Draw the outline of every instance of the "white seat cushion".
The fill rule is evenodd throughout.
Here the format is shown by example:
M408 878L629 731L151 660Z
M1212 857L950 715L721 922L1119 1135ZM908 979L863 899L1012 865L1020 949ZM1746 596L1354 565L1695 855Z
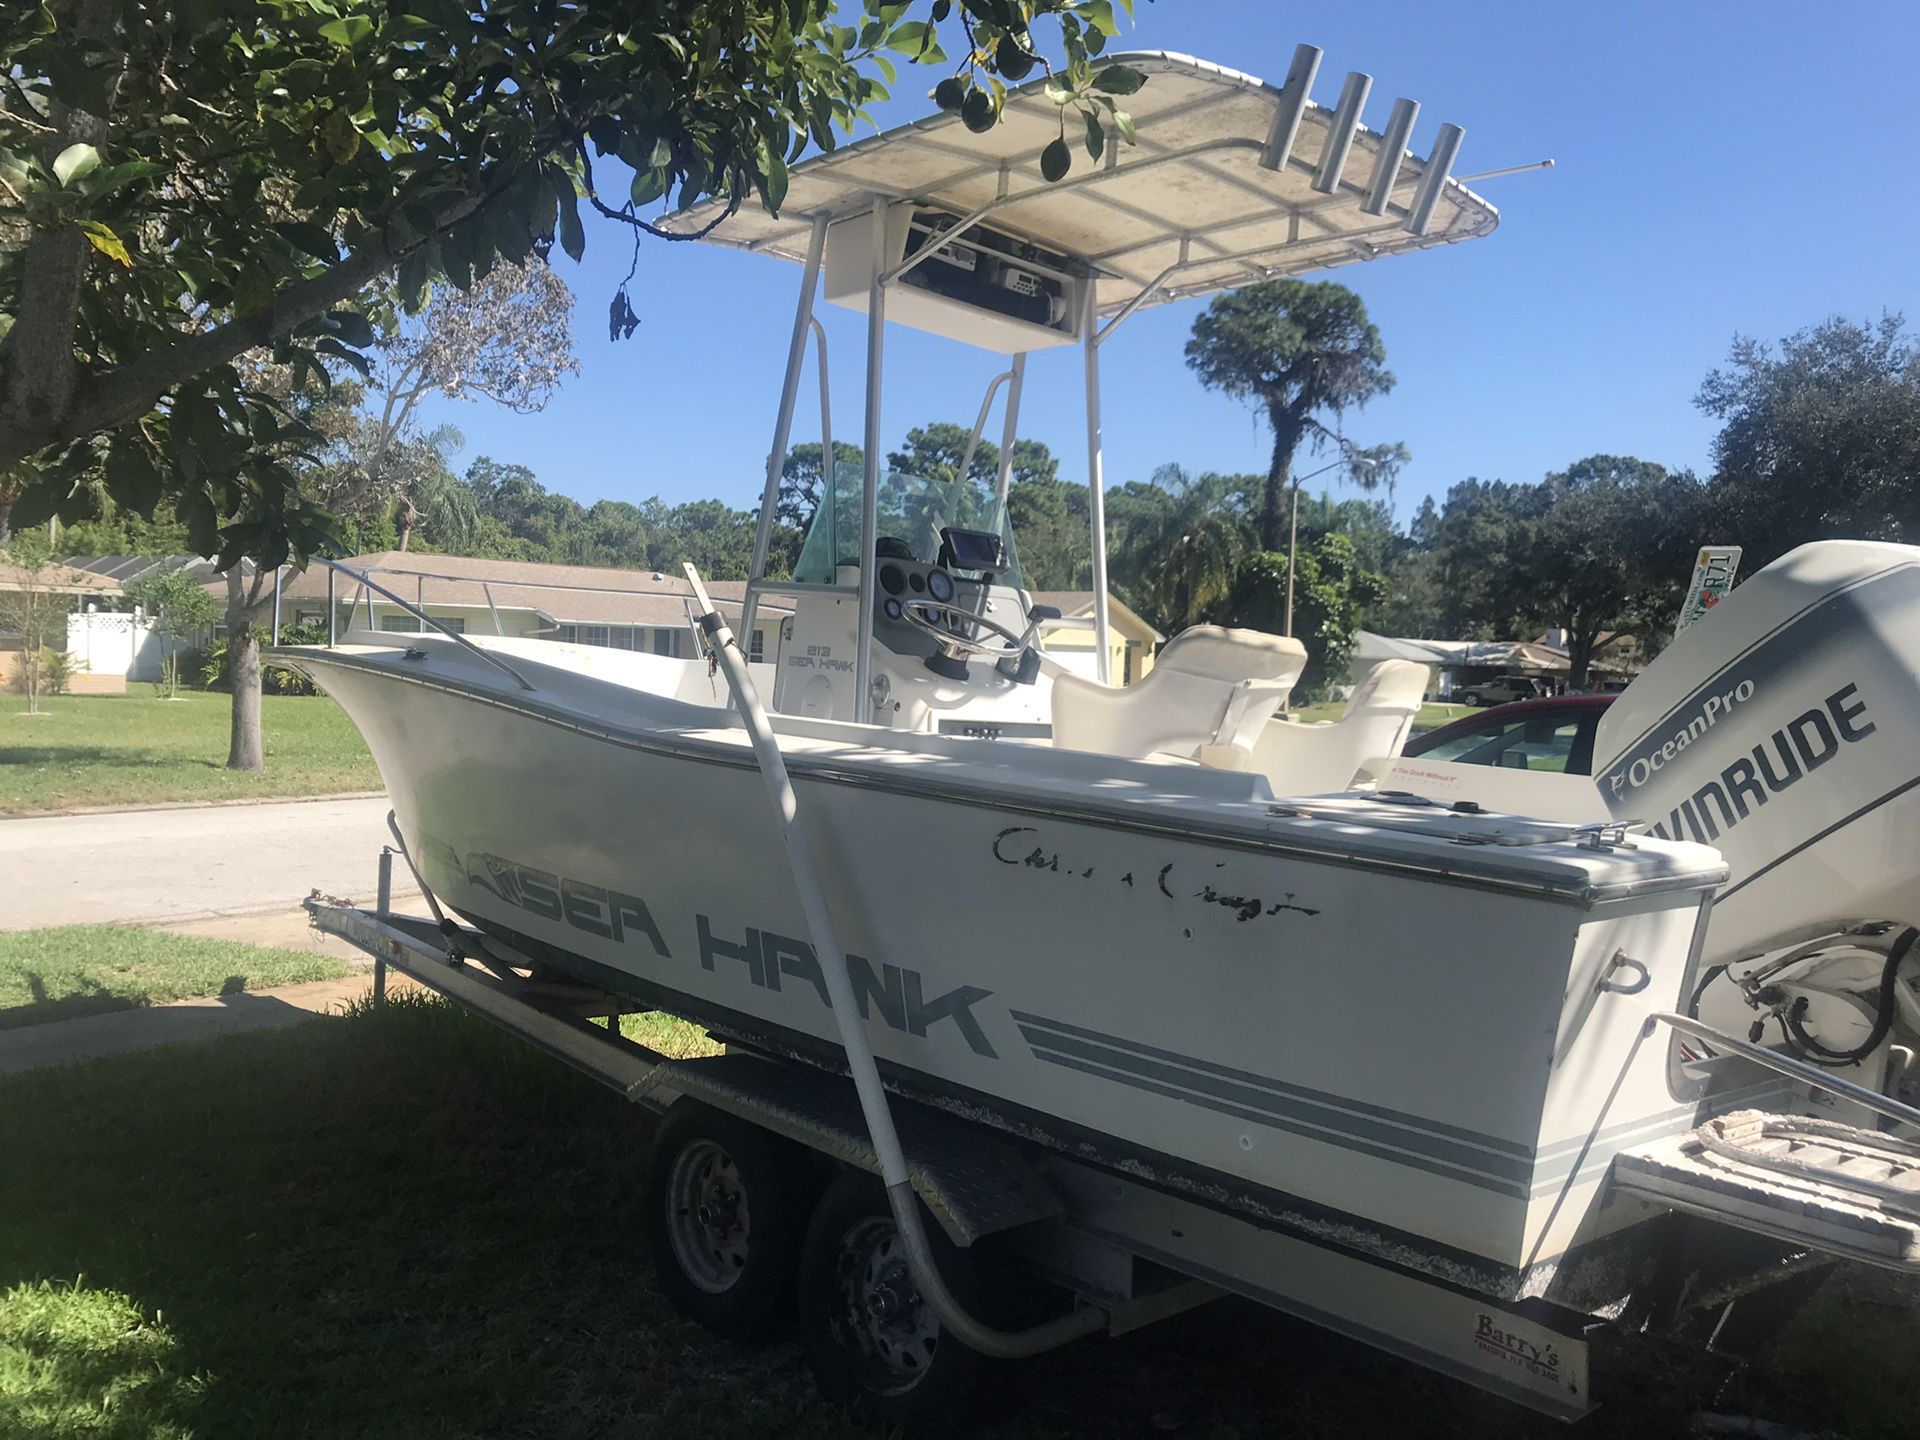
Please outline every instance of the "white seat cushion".
M1182 632L1161 651L1152 670L1130 687L1114 688L1066 675L1056 677L1052 692L1053 744L1057 747L1141 758L1159 752L1191 756L1203 746L1250 745L1294 685L1305 664L1306 653L1299 641L1248 630L1201 626Z

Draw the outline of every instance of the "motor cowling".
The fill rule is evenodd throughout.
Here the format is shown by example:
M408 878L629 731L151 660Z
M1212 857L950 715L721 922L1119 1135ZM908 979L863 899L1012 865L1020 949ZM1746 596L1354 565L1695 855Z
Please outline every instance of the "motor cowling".
M1603 716L1596 737L1594 775L1614 817L1648 822L1654 834L1715 845L1727 859L1732 875L1716 901L1706 960L1753 955L1865 920L1920 925L1920 701L1920 547L1831 540L1800 547L1753 575L1674 641Z

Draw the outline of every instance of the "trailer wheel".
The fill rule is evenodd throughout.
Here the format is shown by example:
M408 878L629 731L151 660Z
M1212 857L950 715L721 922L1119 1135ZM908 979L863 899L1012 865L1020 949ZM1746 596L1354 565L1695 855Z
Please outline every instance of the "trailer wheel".
M802 1154L796 1147L748 1122L685 1099L669 1109L656 1134L647 1185L649 1248L661 1289L678 1311L725 1338L750 1341L767 1338L791 1316L797 1258L811 1191Z
M970 1410L982 1359L944 1331L911 1279L904 1248L880 1183L867 1175L847 1174L830 1185L813 1214L801 1252L799 1301L803 1339L816 1382L824 1395L841 1404L861 1423L916 1436L943 1436L960 1430ZM930 1225L928 1235L943 1277L963 1304L973 1305L979 1288L970 1258Z

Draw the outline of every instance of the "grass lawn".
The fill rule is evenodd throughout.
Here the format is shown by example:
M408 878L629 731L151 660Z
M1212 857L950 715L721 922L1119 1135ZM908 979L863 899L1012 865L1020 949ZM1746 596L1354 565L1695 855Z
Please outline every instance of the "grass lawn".
M156 932L133 926L95 925L0 933L0 1030L115 1010L350 975L353 968L333 958L230 941Z
M1422 706L1415 716L1411 732L1417 734L1440 727L1470 712L1471 707L1455 704L1428 703ZM1293 713L1308 722L1338 721L1344 713L1346 703L1336 701L1298 707Z
M45 716L27 717L22 696L0 696L0 814L91 806L330 794L381 789L381 779L363 742L343 711L326 697L264 696L263 727L267 769L258 775L226 770L231 703L225 693L189 692L173 702L145 695L49 697Z
M668 1312L647 1271L634 1208L649 1151L649 1117L611 1092L445 1005L404 997L340 1020L0 1080L0 1431L11 1440L202 1440L595 1436L630 1440L851 1440L853 1432L815 1397L791 1341L752 1350L716 1340ZM1240 1302L1225 1302L1116 1340L1086 1343L992 1375L982 1436L1000 1440L1150 1440L1167 1432L1195 1440L1392 1435L1398 1440L1560 1440L1564 1428L1347 1341ZM1740 1372L1718 1357L1681 1366L1672 1347L1641 1345L1611 1379L1615 1400L1580 1431L1588 1440L1681 1436L1694 1409L1742 1410L1863 1440L1909 1434L1917 1307L1873 1282L1817 1293L1808 1316L1843 1323L1826 1354L1809 1346Z

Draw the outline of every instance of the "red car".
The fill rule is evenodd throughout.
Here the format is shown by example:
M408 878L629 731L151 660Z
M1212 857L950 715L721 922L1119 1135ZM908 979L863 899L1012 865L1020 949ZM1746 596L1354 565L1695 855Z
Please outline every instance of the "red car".
M1405 756L1574 774L1591 774L1596 730L1600 717L1617 696L1613 694L1589 694L1516 701L1478 712L1412 738L1405 747Z

